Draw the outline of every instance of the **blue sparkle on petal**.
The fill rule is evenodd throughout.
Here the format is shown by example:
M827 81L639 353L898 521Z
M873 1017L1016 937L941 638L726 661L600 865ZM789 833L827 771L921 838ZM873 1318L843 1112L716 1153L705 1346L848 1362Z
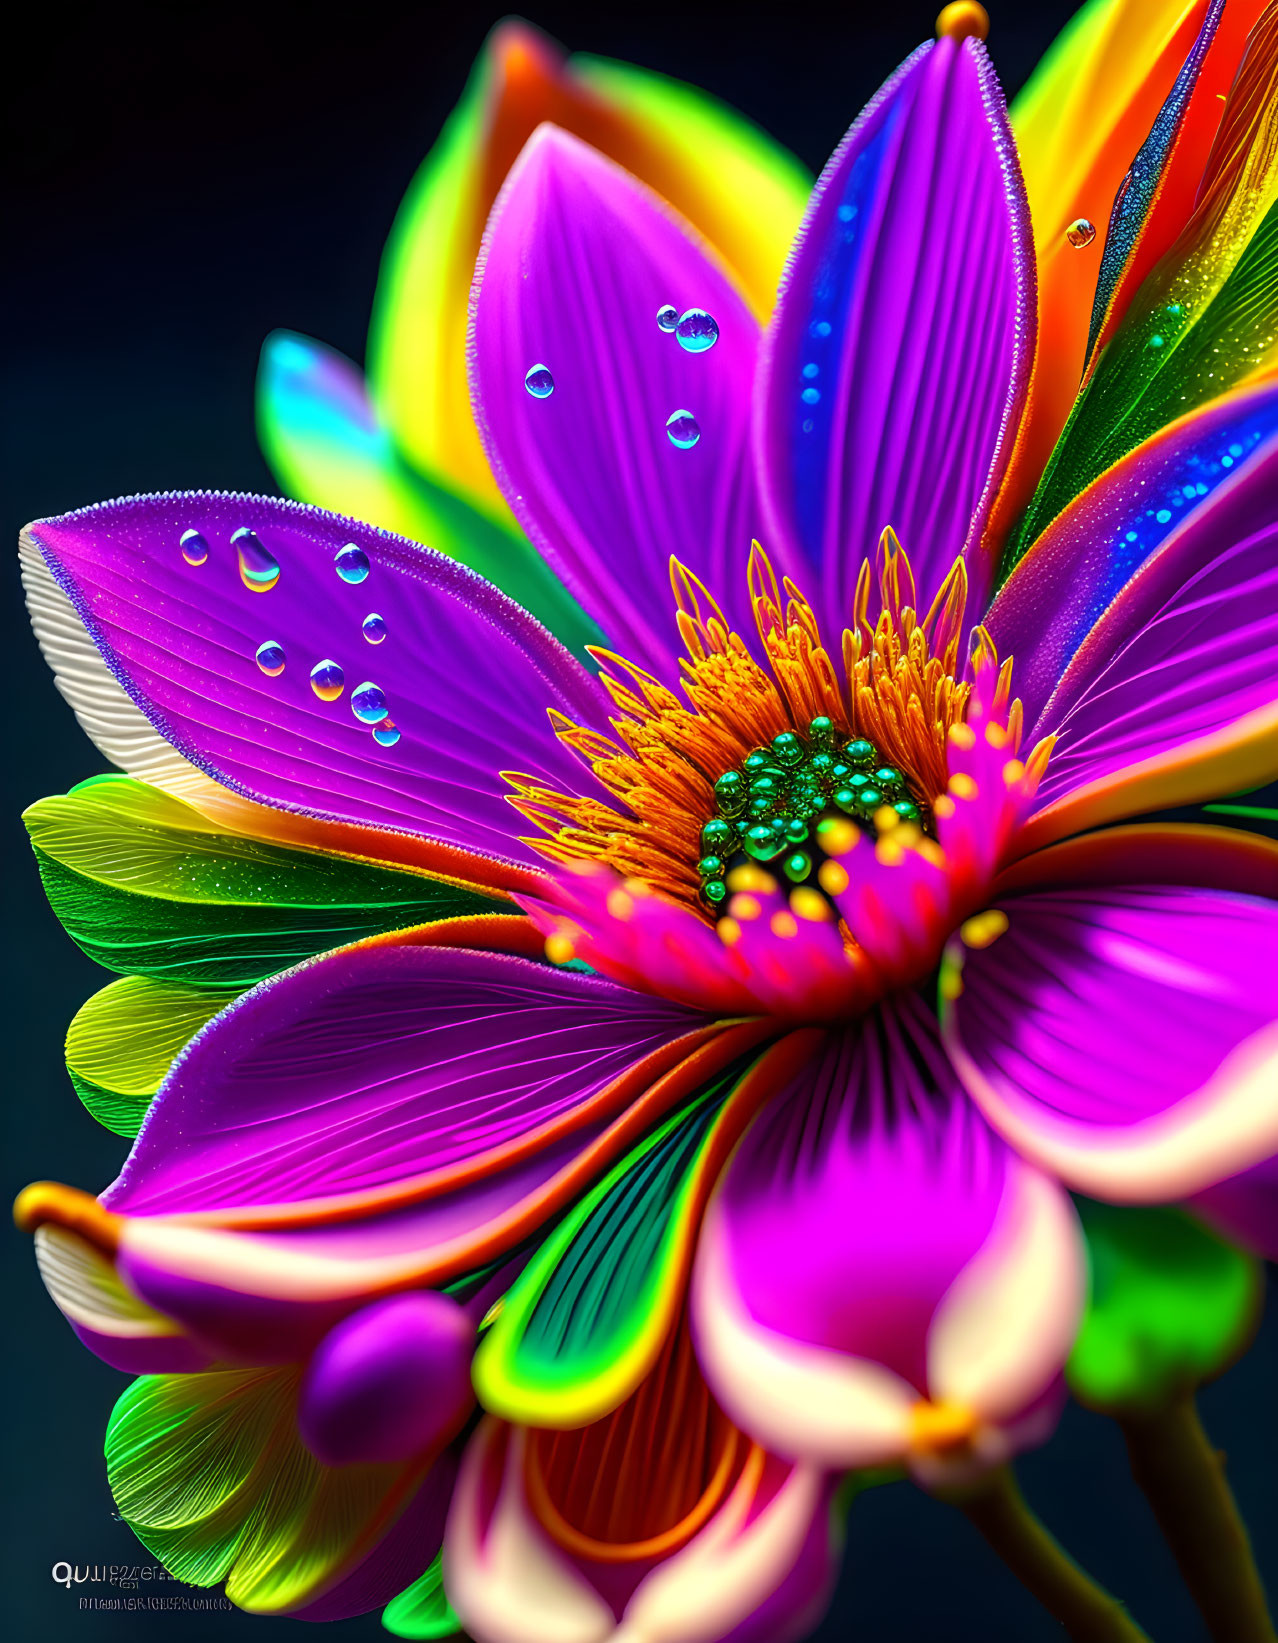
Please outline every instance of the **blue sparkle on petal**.
M1166 524L1165 523L1169 522L1172 516L1169 509L1164 508L1159 510L1155 515L1157 522Z
M851 222L854 218L856 213L856 208L849 204L841 204L837 210L837 216L839 221L845 223Z
M1221 458L1221 466L1226 469L1231 468L1234 464L1234 457L1226 455Z
M800 397L805 404L814 405L818 403L820 399L820 391L813 387L808 387L803 390Z
M808 330L813 337L825 339L830 336L832 329L831 322L824 320L818 320L811 323Z
M1229 447L1229 454L1236 459L1243 455L1243 446L1239 443L1232 443Z
M1126 540L1129 542L1136 542L1138 539L1138 533L1133 530L1129 530L1126 534Z
M819 374L819 367L816 363L810 362L803 366L802 371L803 377L810 380L816 378Z

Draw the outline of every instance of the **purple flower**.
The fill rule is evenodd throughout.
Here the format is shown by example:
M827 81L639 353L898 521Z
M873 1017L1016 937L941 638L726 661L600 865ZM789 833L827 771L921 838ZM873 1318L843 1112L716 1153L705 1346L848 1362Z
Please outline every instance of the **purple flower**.
M354 1612L418 1576L435 1552L469 1402L463 1366L481 1329L473 1382L487 1417L467 1445L445 1539L444 1577L463 1624L485 1639L798 1636L829 1576L831 1480L847 1468L903 1464L931 1485L969 1478L1050 1431L1086 1285L1071 1188L1121 1204L1193 1200L1273 1252L1273 1157L1278 1151L1278 850L1246 834L1128 818L1269 779L1276 768L1278 386L1245 382L1090 467L1085 394L1044 485L1079 484L1027 546L995 524L1035 354L1034 261L1013 140L980 42L945 36L911 56L857 122L818 183L765 337L726 270L659 198L576 139L544 125L521 153L491 216L471 302L472 399L493 472L522 526L611 644L593 674L493 586L409 541L294 504L209 493L127 499L32 526L27 551L36 631L86 730L146 790L93 790L46 825L47 854L87 880L181 878L186 900L235 900L190 863L254 861L270 883L234 905L342 907L353 938L262 982L210 1020L172 1067L119 1178L98 1200L59 1186L28 1189L50 1288L88 1345L148 1378L118 1409L108 1459L141 1535L252 1607ZM239 1540L258 1453L228 1430L229 1410L295 1481L282 1528L265 1505ZM1114 380L1171 404L1189 346ZM322 853L326 878L291 899L287 867ZM231 1450L233 1490L201 1494L192 1479ZM655 322L663 306L700 313L685 340ZM447 913L400 918L410 883ZM255 980L239 946L220 984ZM350 888L351 858L385 875ZM212 1434L173 1457L172 1431Z

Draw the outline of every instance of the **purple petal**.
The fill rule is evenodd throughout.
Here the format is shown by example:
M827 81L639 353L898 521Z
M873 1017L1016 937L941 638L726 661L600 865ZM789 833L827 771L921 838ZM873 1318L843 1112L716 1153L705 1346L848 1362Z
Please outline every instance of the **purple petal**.
M513 1148L571 1115L643 1056L696 1027L699 1017L600 980L502 954L388 944L348 949L300 967L251 991L200 1034L164 1082L118 1181L102 1197L110 1209L133 1216L288 1204L379 1191Z
M918 578L922 608L926 609L955 557L967 545L972 609L981 608L989 572L977 549L995 483L1006 461L1032 354L1034 267L1027 209L1000 89L981 44L944 38L919 49L881 90L852 128L820 179L795 248L767 345L759 445L770 550L807 562L822 580L819 614L824 632L837 634L849 623L857 572L887 525L896 531Z
M951 947L946 1039L960 1074L987 1117L1012 1145L1081 1192L1120 1202L1167 1202L1198 1192L1278 1152L1278 902L1214 889L1135 884L1095 889L1082 887L1007 898L1001 907L1010 923L1003 934L977 949Z
M282 501L214 493L176 493L111 502L32 525L29 534L116 679L152 726L188 761L235 792L286 811L414 833L505 858L526 859L499 772L510 767L544 773L551 786L581 786L580 766L552 735L546 710L557 707L575 720L603 723L604 699L584 670L535 622L489 584L441 555L349 520ZM70 648L64 685L77 709L91 710L110 678L78 688ZM41 636L56 668L74 642L45 621ZM382 701L399 737L391 746L376 717ZM370 643L363 625L370 613L382 618L380 643Z
M1013 688L1023 705L1031 742L1057 725L1080 689L1155 613L1176 588L1225 549L1273 521L1278 456L1278 386L1271 385L1223 401L1152 438L1101 476L1040 536L1000 590L984 620L1001 654L1014 656ZM1071 684L1052 700L1068 667Z
M1064 1194L1013 1156L962 1093L921 1007L913 1003L868 1019L865 1028L829 1036L822 1054L747 1130L711 1205L697 1258L692 1304L700 1355L715 1394L736 1421L769 1447L839 1466L900 1461L913 1451L913 1410L928 1401L959 1404L974 1417L972 1431L1016 1419L1056 1379L1068 1351L1082 1296L1079 1240Z
M676 675L679 647L668 566L673 553L704 579L731 617L747 621L746 563L757 523L748 454L748 432L758 326L726 273L671 209L603 156L555 127L541 126L512 169L489 223L472 297L471 394L489 459L510 506L570 590L618 649L653 670ZM706 310L718 325L718 339L706 352L691 353L655 323L661 306ZM670 417L689 411L701 435L691 448L677 448L666 429ZM554 390L539 398L524 386L534 366L545 370Z

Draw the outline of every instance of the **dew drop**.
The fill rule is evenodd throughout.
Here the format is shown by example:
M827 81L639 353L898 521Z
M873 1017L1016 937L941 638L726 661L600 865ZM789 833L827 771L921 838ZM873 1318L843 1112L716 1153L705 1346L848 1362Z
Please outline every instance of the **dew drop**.
M693 308L686 311L679 317L675 330L676 338L685 351L696 354L704 352L713 347L719 337L719 327L717 321L706 310Z
M337 700L342 694L344 687L344 673L339 664L329 658L315 664L310 675L311 686L316 696L322 701L329 702Z
M810 386L803 389L800 396L803 402L808 405L814 405L819 403L821 395L819 389Z
M1065 233L1068 244L1075 249L1083 249L1090 245L1096 238L1096 227L1088 218L1080 217L1072 222L1067 228Z
M352 693L350 705L353 713L361 722L371 725L377 724L387 716L387 702L383 691L374 683L367 681L358 686Z
M549 369L543 364L533 364L526 374L524 381L525 388L530 395L538 399L546 399L554 392L555 384L553 376Z
M689 410L677 410L667 419L666 430L671 443L680 449L688 449L696 445L702 435L697 421Z
M200 566L206 562L208 555L208 544L203 535L194 528L183 533L180 539L181 554L189 565Z
M393 746L399 741L401 734L399 730L388 717L374 728L372 733L375 741L382 746L388 747Z
M334 562L338 575L346 582L353 585L361 583L369 576L370 563L367 553L356 544L348 543L337 552Z
M285 652L278 642L269 640L262 643L256 651L256 661L260 670L269 677L276 677L285 670Z
M674 332L679 320L678 310L672 305L666 303L657 311L656 322L660 330L666 333Z
M362 625L362 632L368 643L376 645L384 641L387 634L387 630L384 618L380 614L371 613L364 618Z
M245 527L235 531L231 538L231 544L237 551L240 575L244 586L251 591L262 593L272 590L280 579L280 565L251 528Z

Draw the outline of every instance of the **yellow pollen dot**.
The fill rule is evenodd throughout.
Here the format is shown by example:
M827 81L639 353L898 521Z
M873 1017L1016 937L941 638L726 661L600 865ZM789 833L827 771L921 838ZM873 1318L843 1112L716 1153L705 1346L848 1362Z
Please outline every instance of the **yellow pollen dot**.
M966 800L974 800L978 794L978 786L974 779L965 772L957 772L950 777L948 785L950 794L955 797Z
M822 849L830 856L844 856L854 849L861 836L859 829L851 822L839 817L827 817L818 824L817 839Z
M716 928L718 936L725 945L732 946L740 939L742 933L740 924L734 919L730 917L724 917L718 921Z
M827 860L819 869L818 880L824 890L831 895L838 895L847 889L849 878L845 869L837 861Z
M740 922L748 922L758 919L761 915L763 910L761 904L756 897L746 894L736 894L729 903L729 913Z
M903 861L906 853L900 842L893 838L884 837L877 842L875 848L876 859L882 866L898 866Z
M551 963L559 965L566 964L572 960L575 954L574 942L568 936L561 934L553 934L546 939L545 946L546 956Z
M877 830L881 835L891 832L899 826L903 825L903 819L891 806L885 805L878 808L874 814L873 820Z
M991 908L969 918L960 927L960 937L969 948L986 949L1008 929L1008 918L1001 909Z
M965 723L951 725L948 734L948 739L952 745L965 751L969 751L975 746L976 740L975 733L971 726Z
M1003 766L1002 777L1006 786L1011 787L1019 783L1025 776L1025 765L1018 759L1012 759Z
M780 911L774 913L770 921L770 927L773 934L782 939L790 939L797 935L798 927L796 920L790 912Z
M933 802L933 813L938 819L947 820L953 817L956 813L956 806L953 800L946 794L941 794Z
M918 1401L910 1409L910 1443L912 1448L932 1453L955 1449L969 1443L979 1429L979 1420L974 1411L964 1405L942 1401L937 1403Z
M790 906L797 917L809 922L831 922L833 915L829 905L819 892L806 885L793 890L790 897Z
M745 863L733 869L726 881L728 888L734 892L750 892L762 895L774 894L778 888L778 883L774 877L755 864Z
M612 918L622 922L628 921L634 912L634 901L631 895L622 889L615 889L609 892L606 903L607 911Z
M990 721L985 728L985 739L990 746L996 749L1001 749L1006 743L1008 739L1006 730L999 724Z

